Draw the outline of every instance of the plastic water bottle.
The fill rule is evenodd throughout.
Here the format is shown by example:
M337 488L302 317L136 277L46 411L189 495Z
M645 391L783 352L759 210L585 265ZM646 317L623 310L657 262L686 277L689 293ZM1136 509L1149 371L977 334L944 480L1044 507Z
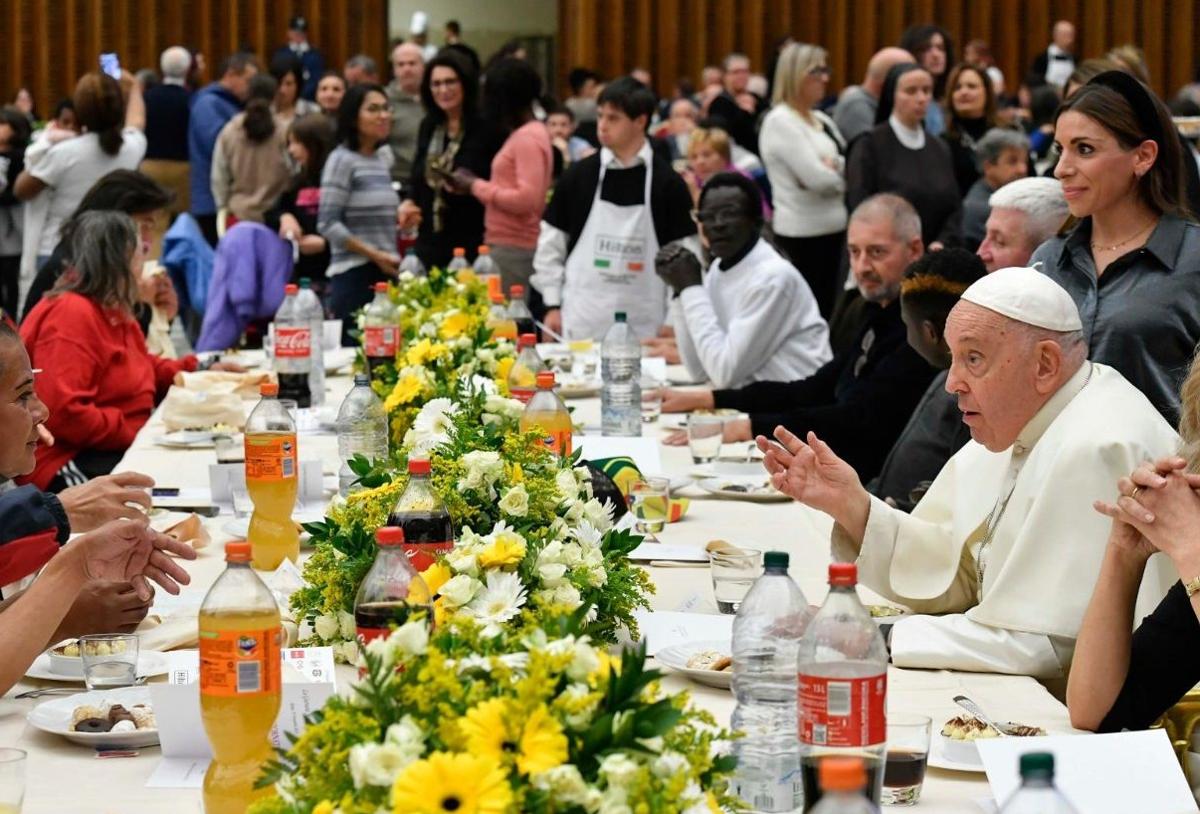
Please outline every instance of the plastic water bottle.
M500 275L499 267L495 261L490 255L490 249L488 245L479 245L477 249L477 255L472 268L476 276L486 284L490 278L495 278L499 279Z
M641 436L641 400L640 381L641 343L627 322L625 312L616 312L614 324L603 337L601 349L602 387L601 393L602 409L602 436Z
M1000 810L1001 814L1077 814L1077 810L1070 804L1054 785L1055 765L1054 755L1049 753L1030 753L1020 756L1019 769L1022 782L1020 787L1008 800Z
M456 274L463 269L470 269L471 265L466 258L466 251L464 247L455 247L453 250L453 257L447 267L448 271Z
M299 287L289 283L285 288L285 297L276 313L273 323L273 365L279 384L279 397L295 400L302 409L311 406L312 386L311 381L313 336L311 322L300 312L297 302Z
M797 732L797 656L799 643L810 617L807 599L788 573L789 554L772 550L764 555L764 570L741 603L733 624L733 691L736 703L730 726L746 735L733 743L739 761L732 789L756 812L798 812L804 803Z
M799 735L806 807L811 808L820 797L819 766L829 756L858 758L863 761L868 779L867 793L873 803L880 803L886 756L886 696L888 655L883 636L856 594L857 568L854 563L836 563L829 565L829 592L823 606L811 621L799 647L798 669L799 687Z
M355 376L354 385L341 404L336 421L339 457L341 461L339 472L339 494L344 497L354 491L362 490L362 485L353 483L357 477L346 462L359 453L374 461L388 455L388 420L381 401L370 385L369 375L360 373Z
M414 277L424 277L427 273L426 267L416 253L410 250L404 256L399 265L399 272L402 276L406 271Z
M307 318L312 327L311 341L312 347L312 364L310 376L311 406L319 406L324 403L325 391L325 370L323 360L324 308L316 294L311 288L310 278L300 278L297 297L297 308L302 315Z
M862 760L857 758L841 758L831 757L823 760L820 765L819 782L823 797L812 810L812 814L877 814L881 809L867 799L864 793L867 782L867 773Z

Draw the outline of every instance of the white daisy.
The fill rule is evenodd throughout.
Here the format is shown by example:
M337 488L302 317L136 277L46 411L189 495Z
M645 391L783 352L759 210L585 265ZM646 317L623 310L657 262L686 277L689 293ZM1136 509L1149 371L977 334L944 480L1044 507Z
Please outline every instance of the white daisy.
M526 600L526 590L517 573L493 571L488 573L486 585L466 607L467 611L484 625L484 636L494 636L500 632L500 625L516 616Z
M414 420L413 427L417 434L424 437L447 436L452 427L452 419L459 409L450 398L437 398L428 402L420 411Z

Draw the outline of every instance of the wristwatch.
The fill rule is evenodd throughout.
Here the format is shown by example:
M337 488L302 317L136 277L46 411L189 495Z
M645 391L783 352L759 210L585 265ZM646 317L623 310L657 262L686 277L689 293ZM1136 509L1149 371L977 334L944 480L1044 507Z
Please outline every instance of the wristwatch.
M1200 576L1198 576L1183 585L1188 597L1191 597L1200 592Z

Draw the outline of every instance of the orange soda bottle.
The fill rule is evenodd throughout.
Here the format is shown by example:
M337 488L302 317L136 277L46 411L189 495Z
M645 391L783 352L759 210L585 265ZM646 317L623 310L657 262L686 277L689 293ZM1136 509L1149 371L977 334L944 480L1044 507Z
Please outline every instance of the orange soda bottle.
M541 371L536 376L537 391L526 406L519 423L521 432L528 432L535 429L542 434L545 446L564 458L570 456L572 449L572 424L569 412L561 398L554 392L555 384L555 374L550 371Z
M492 304L486 326L491 329L494 337L498 339L507 339L515 343L517 339L517 325L510 315L502 292L497 283L496 290L492 291L490 296Z
M254 789L264 764L274 753L268 735L277 718L281 702L281 617L273 595L251 567L251 545L243 540L225 545L227 568L206 594L199 616L200 697L202 722L215 756L205 775L203 790L204 811L209 814L242 814L252 801L273 795L273 788Z
M546 370L546 366L536 351L536 336L532 333L521 334L518 340L518 354L507 380L510 396L527 405L535 393L537 384L536 379L539 372Z
M298 467L296 427L290 415L278 399L278 384L265 382L259 389L262 397L248 417L244 437L245 469L247 492L254 506L248 532L248 541L252 544L254 568L273 571L286 557L296 563L299 555L299 531L292 519L298 488Z

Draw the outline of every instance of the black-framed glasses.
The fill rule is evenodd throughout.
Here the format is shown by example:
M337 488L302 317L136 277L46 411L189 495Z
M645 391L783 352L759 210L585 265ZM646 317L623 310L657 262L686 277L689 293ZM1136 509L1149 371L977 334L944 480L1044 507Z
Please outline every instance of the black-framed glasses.
M700 210L692 209L689 214L694 223L706 227L731 225L746 217L745 213L738 212L730 213L726 212L710 213L705 213Z

